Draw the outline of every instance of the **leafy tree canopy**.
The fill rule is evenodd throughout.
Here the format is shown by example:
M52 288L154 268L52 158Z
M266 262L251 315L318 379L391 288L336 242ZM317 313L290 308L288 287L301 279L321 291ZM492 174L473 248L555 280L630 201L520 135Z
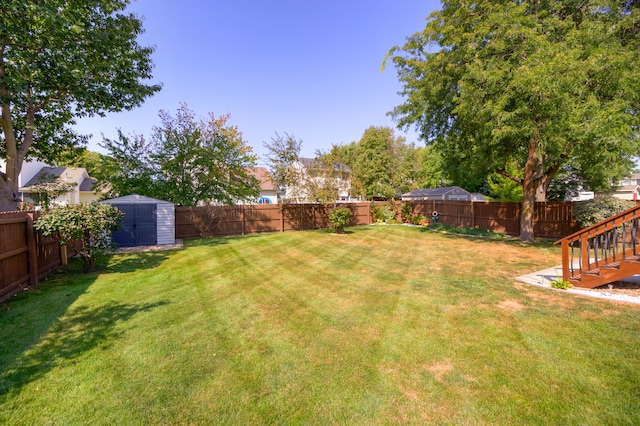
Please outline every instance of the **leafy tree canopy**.
M298 161L303 141L285 132L283 137L276 132L274 137L272 137L270 142L263 142L263 146L266 148L267 152L264 158L266 162L269 172L278 190L278 197L288 188L296 186L300 180L299 172L293 165Z
M378 198L383 199L393 198L402 193L412 190L419 186L420 168L419 155L418 151L413 144L407 144L404 137L396 137L392 128L371 126L364 133L360 140L347 145L333 147L331 152L334 157L350 167L352 185L355 195L368 199Z
M521 240L533 239L533 205L537 189L546 187L563 165L570 164L594 189L631 170L633 157L639 154L640 68L636 65L640 52L640 2L626 0L544 1L487 0L468 2L460 0L444 0L442 10L431 13L424 30L409 37L405 45L390 52L402 83L405 102L394 109L393 114L401 127L416 126L425 140L436 145L449 165L455 164L475 175L485 176L494 171L522 185L524 198L521 221ZM523 177L509 174L506 167L514 161Z
M0 211L16 209L18 177L25 158L32 157L51 162L61 150L83 143L86 138L75 133L71 128L77 118L131 109L159 90L161 85L143 83L152 77L152 48L140 46L136 39L143 31L141 20L137 16L124 12L130 0L98 0L79 2L56 0L27 1L19 0L3 0L0 4L0 157L6 160L6 171L0 174Z
M254 199L259 196L259 182L250 174L250 168L255 166L256 158L236 127L228 124L229 114L216 118L212 113L205 120L196 120L194 113L183 103L174 116L164 110L159 113L161 124L153 128L151 140L147 141L142 135L125 136L120 132L117 140L104 139L102 145L117 162L119 171L111 177L111 196L120 196L134 193L167 200L183 206L193 206L215 202L221 204L232 204L238 201Z

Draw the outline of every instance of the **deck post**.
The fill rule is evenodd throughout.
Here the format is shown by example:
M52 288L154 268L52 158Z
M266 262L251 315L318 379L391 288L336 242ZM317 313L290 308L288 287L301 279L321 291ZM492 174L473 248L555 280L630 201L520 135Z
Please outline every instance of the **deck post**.
M569 254L569 244L567 241L563 241L562 244L562 281L569 281L570 275L570 268L569 261L570 263Z

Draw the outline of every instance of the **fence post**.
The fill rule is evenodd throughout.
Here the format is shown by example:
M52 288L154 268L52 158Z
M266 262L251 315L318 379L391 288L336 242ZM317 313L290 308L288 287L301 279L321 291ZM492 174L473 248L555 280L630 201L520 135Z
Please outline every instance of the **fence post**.
M33 224L33 218L30 214L26 214L26 228L28 249L29 281L29 285L32 286L36 285L38 281L38 269L37 260L36 243L35 232Z
M281 203L280 206L280 210L281 228L281 232L283 232L285 231L285 227L284 210L284 203Z
M475 222L476 224L475 217L475 202L473 201L471 201L471 228L475 228Z
M245 213L244 204L242 204L241 207L241 217L242 235L245 235Z

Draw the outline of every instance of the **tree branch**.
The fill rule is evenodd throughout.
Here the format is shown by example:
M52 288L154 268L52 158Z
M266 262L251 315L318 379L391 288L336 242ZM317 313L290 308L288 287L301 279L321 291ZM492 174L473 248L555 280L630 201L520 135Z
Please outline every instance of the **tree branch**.
M519 184L523 184L523 179L521 178L516 177L512 175L505 170L503 169L496 170L496 174L497 173Z

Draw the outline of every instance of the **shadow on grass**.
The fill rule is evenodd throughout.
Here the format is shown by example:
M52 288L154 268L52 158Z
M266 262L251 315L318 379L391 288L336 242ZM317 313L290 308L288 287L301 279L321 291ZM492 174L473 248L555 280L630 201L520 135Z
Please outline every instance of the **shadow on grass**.
M497 237L478 235L470 235L459 233L436 230L431 229L427 227L416 227L420 232L438 235L448 239L458 239L472 241L482 243L501 243L521 247L527 247L548 248L557 247L559 246L554 246L554 240L544 239L538 239L532 242L524 242L513 236Z
M111 255L108 260L108 264L105 270L100 271L104 273L128 273L136 270L156 268L166 260L169 258L170 254L175 253L175 251L167 251L165 252L142 252L119 254Z
M22 387L55 369L60 369L86 352L98 347L107 348L123 333L117 326L137 314L151 310L159 306L166 305L166 300L154 303L142 303L138 304L122 303L110 303L106 305L93 307L83 306L70 310L57 320L51 323L46 330L41 329L41 335L37 342L30 347L22 345L4 349L3 363L0 367L0 396L9 392L18 392ZM64 310L65 306L61 305L56 307L59 312Z

